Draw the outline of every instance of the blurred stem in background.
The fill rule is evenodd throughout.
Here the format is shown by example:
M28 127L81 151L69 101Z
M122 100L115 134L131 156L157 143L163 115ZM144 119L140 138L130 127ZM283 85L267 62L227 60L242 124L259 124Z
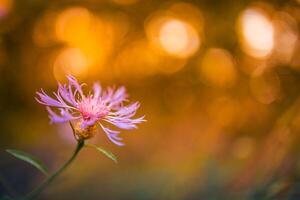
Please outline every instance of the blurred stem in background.
M284 163L283 161L291 150L291 144L295 136L294 131L295 133L293 122L300 110L300 96L298 95L285 106L283 107L282 111L277 118L271 130L270 131L270 135L266 138L265 142L260 145L265 148L263 152L258 152L256 156L251 160L246 165L237 176L237 178L233 181L239 189L244 188L250 188L251 183L255 182L259 187L254 189L250 191L248 199L273 199L282 193L283 189L288 191L287 188L283 187L273 191L270 191L272 187L282 179L287 178L288 174L283 175L279 173L280 169ZM288 187L292 187L292 184L289 184Z
M73 162L84 145L84 140L78 140L77 146L73 154L69 160L57 171L46 179L43 183L31 192L23 198L20 199L24 200L30 200L35 198L36 197L58 176ZM74 130L72 126L73 132Z

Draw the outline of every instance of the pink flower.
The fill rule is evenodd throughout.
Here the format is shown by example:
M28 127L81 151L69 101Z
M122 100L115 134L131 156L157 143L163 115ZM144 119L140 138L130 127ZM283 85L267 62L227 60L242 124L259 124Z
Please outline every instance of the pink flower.
M144 121L144 116L137 118L132 118L139 107L139 103L137 102L124 106L123 103L127 101L128 96L124 86L117 89L109 88L103 91L99 83L94 83L93 88L93 92L86 96L83 93L82 86L85 84L79 84L75 78L69 75L67 78L70 83L62 85L63 84L58 83L58 89L57 93L53 92L56 98L53 98L48 95L42 90L36 94L39 96L35 99L41 104L46 105L52 123L62 123L74 121L77 121L75 128L75 134L82 139L86 139L92 136L98 123L110 140L117 145L123 145L119 136L120 131L116 130L112 130L104 125L103 122L107 122L119 128L128 130L136 128L138 127L136 125ZM59 113L55 112L59 110Z

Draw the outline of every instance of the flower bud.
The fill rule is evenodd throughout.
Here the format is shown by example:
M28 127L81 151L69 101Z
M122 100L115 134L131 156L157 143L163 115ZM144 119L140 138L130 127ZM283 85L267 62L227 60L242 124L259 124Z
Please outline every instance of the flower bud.
M75 132L74 134L76 139L79 140L84 140L88 139L92 137L96 134L97 127L96 124L92 125L93 126L88 126L84 128L81 127L82 122L78 122L78 124L77 122L74 128Z

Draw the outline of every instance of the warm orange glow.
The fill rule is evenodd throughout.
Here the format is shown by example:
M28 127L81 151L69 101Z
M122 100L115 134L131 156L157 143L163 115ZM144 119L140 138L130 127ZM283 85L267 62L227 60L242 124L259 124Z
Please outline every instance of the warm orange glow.
M113 16L96 16L89 11L85 8L79 7L73 7L65 10L57 17L56 24L56 34L58 39L66 43L71 47L79 48L84 55L90 67L89 69L95 72L99 72L104 69L104 65L107 60L112 52L116 39L120 39L128 29L128 24L126 20L126 16L120 14Z
M187 45L188 41L187 31L184 24L181 22L176 20L172 20L170 21L165 23L162 27L160 31L160 41L165 50L170 53L177 54L183 51Z
M132 43L126 45L126 49L125 47L118 55L115 62L115 71L117 75L117 76L124 77L124 76L128 77L150 75L156 72L157 72L157 65L158 67L160 61L159 59L159 55L156 54L149 46L149 45L146 40L142 39L137 39L137 40L132 42Z
M10 11L12 7L13 3L13 1L11 0L0 0L0 20L3 16L4 18Z
M89 63L86 57L80 49L76 48L67 48L60 52L60 53L57 57L54 62L54 66L53 70L55 78L58 80L64 79L65 75L72 74L77 76L81 76L85 73L87 72L87 68Z
M112 0L114 3L122 5L130 5L135 3L139 1L137 0Z
M53 45L53 43L55 43L57 39L55 31L55 22L57 13L54 11L48 11L36 21L33 31L33 40L35 43L37 45L41 47L45 47Z
M87 9L80 7L72 7L74 8L69 8L65 10L58 16L56 24L56 32L58 39L75 45L80 44L82 39L86 38L89 34L90 28L92 21L92 14Z
M272 23L267 17L264 13L256 9L247 9L241 14L239 22L239 26L240 30L239 31L241 35L241 42L243 50L248 54L254 57L262 58L268 56L272 52L274 45L274 28Z
M239 159L244 159L250 156L254 151L255 147L255 143L254 139L253 139L249 137L240 137L242 138L238 138L234 143L232 148L232 152L235 157Z
M5 153L4 147L27 151L48 165L50 175L56 172L71 156L80 137L87 143L96 145L114 154L118 159L117 166L100 151L85 147L75 162L52 187L46 188L38 199L45 199L198 199L202 200L219 199L243 200L261 198L297 199L300 188L300 145L300 0L236 0L226 1L166 0L56 0L52 1L34 0L0 0L0 94L2 148L0 166L0 199L24 199L47 178L37 170ZM49 124L47 105L42 105L34 99L41 87L46 94L59 101L44 97L56 115L62 115L65 120L57 118L53 124ZM75 130L75 140L69 122L67 110L77 118L72 120ZM146 122L135 128L134 124L140 116L145 116ZM110 140L120 138L126 145L120 148ZM84 98L74 80L65 75L73 75L82 86ZM59 87L58 81L62 84L71 84L66 89ZM95 81L100 83L101 91L93 85ZM95 137L91 137L95 132L94 122L98 123ZM80 127L83 119L87 127ZM123 86L130 97L125 97ZM136 114L134 106L140 106ZM5 188L5 179L9 187ZM108 129L104 130L99 123ZM30 174L19 174L24 171Z
M237 77L237 73L235 68L235 64L233 58L229 52L224 49L212 48L207 51L202 59L202 61L200 65L199 66L199 72L202 79L209 85L224 88L232 86L234 84Z
M273 102L280 97L280 90L281 92L280 84L280 80L277 74L273 72L266 72L262 74L257 76L256 76L251 79L250 84L251 91L256 100L264 104L269 104Z
M276 54L275 58L278 62L283 63L289 63L293 55L298 39L298 35L299 33L297 25L297 21L290 15L287 13L283 12L279 12L276 16L275 21L276 35L275 46L274 50Z
M169 15L177 18L193 26L201 36L201 40L203 36L202 33L204 24L204 20L201 11L200 11L198 6L189 3L183 2L178 2L173 4L172 4L167 11L169 14Z
M226 127L231 125L236 122L238 118L241 118L241 115L237 114L239 113L239 102L233 98L228 96L223 96L216 99L211 100L209 104L208 105L208 112L209 116L214 122L216 124L221 127L226 126Z
M140 38L136 40L126 45L126 46L118 55L115 61L114 68L115 72L118 77L138 77L140 78L148 75L152 75L156 73L163 73L170 74L178 71L184 66L185 62L184 60L179 60L163 56L156 52L156 49L153 49L145 39Z

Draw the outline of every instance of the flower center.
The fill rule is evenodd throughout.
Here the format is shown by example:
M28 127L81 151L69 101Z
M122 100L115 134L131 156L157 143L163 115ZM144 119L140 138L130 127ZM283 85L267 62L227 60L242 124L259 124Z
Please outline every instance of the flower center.
M80 102L79 106L79 110L84 120L95 119L100 119L107 115L109 111L106 105L102 103L99 99L96 99L91 97L87 97Z

